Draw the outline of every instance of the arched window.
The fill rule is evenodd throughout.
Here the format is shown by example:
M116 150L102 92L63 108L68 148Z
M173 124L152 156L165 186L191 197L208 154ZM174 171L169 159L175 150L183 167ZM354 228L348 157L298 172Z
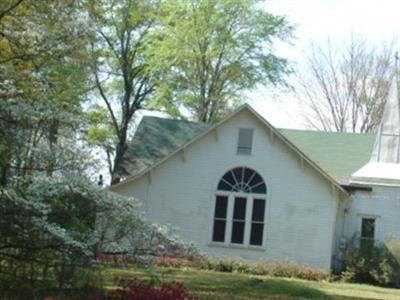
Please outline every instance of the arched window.
M243 167L238 167L226 172L220 181L218 185L218 190L225 191L239 192L248 193L254 193L267 194L266 185L264 181L260 175L255 171L251 169Z
M241 244L247 246L263 246L265 212L267 187L262 177L255 171L251 169L243 167L237 167L225 173L220 180L217 188L214 215L212 241L214 242L228 244Z

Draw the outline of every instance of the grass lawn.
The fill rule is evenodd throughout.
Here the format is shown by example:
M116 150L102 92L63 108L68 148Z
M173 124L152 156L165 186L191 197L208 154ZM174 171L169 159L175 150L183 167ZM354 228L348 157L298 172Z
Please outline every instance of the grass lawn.
M107 268L104 275L107 287L112 288L114 285L114 277L134 278L135 277L140 280L149 280L155 276L163 282L169 282L173 280L183 282L190 291L201 299L280 299L284 300L297 299L400 299L400 290L383 288L366 285L341 283L315 282L296 279L276 278L233 273L224 273L211 271L192 269L152 268L153 269L133 268Z

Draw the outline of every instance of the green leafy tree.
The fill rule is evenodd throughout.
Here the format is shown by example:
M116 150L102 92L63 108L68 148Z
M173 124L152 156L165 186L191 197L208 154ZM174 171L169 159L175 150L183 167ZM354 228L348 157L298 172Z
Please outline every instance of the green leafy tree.
M77 138L81 128L81 104L86 99L87 79L87 68L85 61L89 36L86 35L87 24L85 18L80 17L79 6L69 1L55 1L43 3L26 0L8 4L1 11L6 12L0 21L0 125L2 129L0 133L0 183L4 185L15 176L24 176L35 171L46 171L49 176L55 171L65 169L71 156L66 154Z
M155 87L149 68L146 50L148 46L145 40L155 24L154 12L157 5L154 1L120 0L105 1L89 1L88 9L95 32L95 39L92 45L92 72L98 95L108 111L110 122L113 129L114 147L106 147L112 183L118 181L116 171L126 150L126 144L131 124L136 112L144 107L154 92ZM112 162L110 158L111 150L114 158ZM99 140L104 138L104 130ZM92 134L93 142L96 135Z
M252 89L258 84L276 84L284 82L284 75L289 71L287 61L275 54L273 46L276 40L286 41L291 35L292 28L283 17L273 15L261 9L259 1L251 0L181 0L179 1L165 1L160 14L160 28L153 33L157 36L156 41L150 40L151 45L150 50L152 58L151 64L154 70L163 70L161 79L159 83L157 99L154 103L155 107L163 106L172 114L178 114L182 108L190 112L192 118L202 122L214 122L220 119L227 112L243 101L243 92Z
M115 148L115 134L114 127L109 117L109 111L105 108L95 104L87 114L88 123L89 125L88 132L87 136L90 147L98 147L105 151L106 155L109 174L113 174L113 156Z

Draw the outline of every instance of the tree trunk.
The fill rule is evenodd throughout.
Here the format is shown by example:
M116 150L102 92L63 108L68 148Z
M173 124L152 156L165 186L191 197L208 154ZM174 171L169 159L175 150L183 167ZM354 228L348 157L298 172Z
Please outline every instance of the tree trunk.
M46 169L47 176L51 177L54 171L55 165L55 164L54 147L57 143L58 139L59 121L54 119L49 129L49 135L48 137L50 152L49 154L50 156L48 160L48 164Z
M6 186L8 180L10 169L11 153L9 148L7 147L6 151L3 154L3 162L0 168L1 171L0 176L0 186Z
M118 173L118 170L122 161L123 156L126 150L126 146L127 132L128 128L126 124L121 130L119 137L119 141L116 147L114 162L111 177L111 184L114 184L119 182L121 178L120 177Z

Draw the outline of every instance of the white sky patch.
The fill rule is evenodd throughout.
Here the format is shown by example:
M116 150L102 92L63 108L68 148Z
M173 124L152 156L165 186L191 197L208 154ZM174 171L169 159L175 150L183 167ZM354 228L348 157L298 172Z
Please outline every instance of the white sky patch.
M280 44L276 47L278 55L287 58L293 63L295 68L301 68L308 48L311 42L318 44L324 44L329 38L333 45L341 45L353 35L362 37L371 45L378 46L383 41L389 41L398 37L400 32L400 0L304 0L265 0L265 8L268 12L278 15L285 15L289 21L296 26L294 45ZM295 93L286 92L266 93L265 88L252 92L249 97L253 99L250 103L255 109L276 127L295 128L306 128L302 118L300 117L301 105ZM290 81L294 80L293 76Z

